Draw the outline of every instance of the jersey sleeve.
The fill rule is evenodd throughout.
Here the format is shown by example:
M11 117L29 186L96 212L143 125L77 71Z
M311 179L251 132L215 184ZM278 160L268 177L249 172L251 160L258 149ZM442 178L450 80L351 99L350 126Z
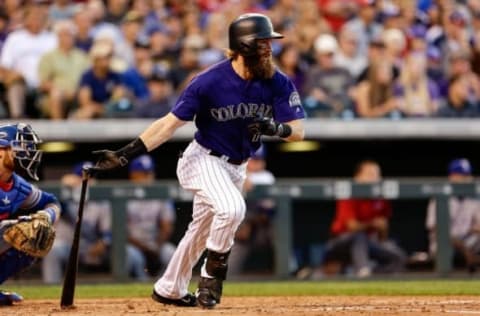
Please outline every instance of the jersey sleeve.
M61 214L61 208L60 203L54 195L50 193L41 190L35 186L32 185L32 190L20 207L20 209L25 210L31 213L41 210L47 211L51 216L52 222L55 222L57 218L57 214Z
M300 96L294 85L292 81L284 75L277 73L275 81L278 82L275 86L274 90L273 111L273 115L275 120L282 123L298 119L303 119L305 116L303 108L301 102Z
M191 121L195 116L199 110L200 106L200 96L201 98L200 89L200 82L199 77L195 77L189 84L181 94L171 112L180 119L184 121Z
M50 204L59 204L57 198L52 194L43 191L36 187L32 185L32 190L29 196L25 200L22 204L20 208L28 210L30 209L34 210L38 210L44 208Z

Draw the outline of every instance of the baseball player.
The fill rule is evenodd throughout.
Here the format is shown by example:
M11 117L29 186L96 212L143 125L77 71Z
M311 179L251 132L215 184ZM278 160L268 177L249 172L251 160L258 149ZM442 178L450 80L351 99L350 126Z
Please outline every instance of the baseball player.
M205 308L212 308L221 301L223 283L227 270L227 262L236 231L245 214L245 203L241 190L246 174L246 163L251 154L261 145L261 135L275 136L290 141L302 140L304 136L303 118L304 114L299 95L291 81L276 68L272 60L272 39L283 38L281 34L274 32L270 19L266 15L249 13L240 16L229 25L229 45L228 58L214 65L195 76L180 96L171 112L154 122L136 139L126 146L116 151L105 150L95 153L101 156L95 168L100 171L126 165L133 157L150 151L167 141L177 128L194 119L197 129L194 138L178 161L177 174L181 185L194 193L192 220L162 277L155 283L152 298L160 303L181 306L194 306L198 304ZM206 259L201 269L201 275L195 296L187 291L192 274L192 269L206 248Z
M15 172L15 166L20 171L24 172L33 179L38 180L36 169L41 160L42 153L37 149L37 145L40 141L36 134L28 124L20 123L0 126L0 235L4 238L0 238L0 284L33 263L36 257L44 257L53 244L54 234L52 226L60 214L60 207L55 196L41 190L29 183L22 177ZM9 305L24 300L21 296L15 293L0 290L0 305Z

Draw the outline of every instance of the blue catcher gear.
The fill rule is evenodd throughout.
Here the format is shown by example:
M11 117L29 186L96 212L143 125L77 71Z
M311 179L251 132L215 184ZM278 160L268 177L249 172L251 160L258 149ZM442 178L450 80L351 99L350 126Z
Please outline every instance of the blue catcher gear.
M42 153L41 151L37 149L37 144L41 143L41 141L30 125L23 123L18 123L16 124L0 125L0 148L10 147L14 154L15 164L25 170L29 177L35 180L38 180L37 169L41 161Z

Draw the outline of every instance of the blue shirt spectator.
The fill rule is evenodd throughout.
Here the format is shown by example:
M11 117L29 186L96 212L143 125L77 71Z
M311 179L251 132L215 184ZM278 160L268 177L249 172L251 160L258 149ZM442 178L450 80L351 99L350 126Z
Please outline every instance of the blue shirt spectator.
M120 74L110 71L106 75L104 78L100 78L95 75L92 69L85 72L82 76L80 83L80 87L89 87L91 91L91 95L92 99L96 102L101 103L107 102L111 98L113 91L115 87L122 84L122 78Z
M121 74L121 78L126 87L132 92L135 98L140 99L146 99L149 97L149 93L146 80L139 72L135 67L131 67Z

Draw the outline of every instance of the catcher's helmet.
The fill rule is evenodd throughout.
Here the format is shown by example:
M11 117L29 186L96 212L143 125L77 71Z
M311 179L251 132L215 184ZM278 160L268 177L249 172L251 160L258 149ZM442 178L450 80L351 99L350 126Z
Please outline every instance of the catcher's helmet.
M248 13L240 16L229 25L229 48L233 51L237 52L244 56L250 56L255 54L257 49L256 40L260 39L283 38L283 35L274 31L271 20L266 16L262 14L252 13Z
M0 125L0 148L10 147L13 151L16 165L25 170L28 175L34 180L38 180L37 171L38 165L40 164L43 152L37 149L37 144L41 143L41 141L30 125L23 123L18 123L16 124Z

